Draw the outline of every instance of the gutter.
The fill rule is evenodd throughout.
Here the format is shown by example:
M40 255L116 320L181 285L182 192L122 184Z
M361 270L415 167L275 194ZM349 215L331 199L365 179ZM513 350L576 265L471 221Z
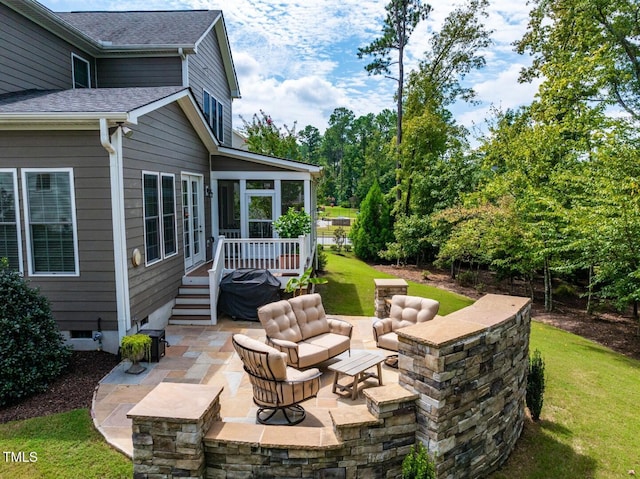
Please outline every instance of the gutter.
M130 298L129 291L126 232L123 181L122 128L118 127L112 135L109 134L109 126L106 118L100 118L100 140L102 145L109 154L110 186L111 198L114 262L114 272L116 287L116 302L118 337L118 346L122 337L126 335L131 326Z

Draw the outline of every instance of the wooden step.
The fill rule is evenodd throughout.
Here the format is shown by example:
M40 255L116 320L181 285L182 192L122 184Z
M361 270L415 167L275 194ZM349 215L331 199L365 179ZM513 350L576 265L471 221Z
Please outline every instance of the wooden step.
M179 315L172 315L169 319L169 324L178 325L207 325L211 324L211 315L185 315L187 316Z
M193 304L206 305L210 305L210 295L198 294L190 294L188 295L178 295L176 298L176 305Z

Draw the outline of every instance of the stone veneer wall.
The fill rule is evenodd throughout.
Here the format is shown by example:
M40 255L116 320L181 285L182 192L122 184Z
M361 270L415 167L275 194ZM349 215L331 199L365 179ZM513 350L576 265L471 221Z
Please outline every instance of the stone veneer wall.
M326 428L275 426L264 426L236 423L216 423L205 439L205 450L207 462L206 477L212 479L266 478L371 479L400 478L402 461L415 442L416 422L415 402L418 397L396 384L363 390L368 404L332 410L333 430Z
M499 467L508 457L521 433L524 422L530 324L530 301L525 298L487 294L473 305L446 316L399 330L399 384L418 395L417 408L418 425L417 438L423 442L435 459L438 478L484 477Z
M402 279L374 279L375 288L374 309L374 313L377 318L385 318L389 316L390 308L389 303L393 295L400 294L407 295L408 283Z

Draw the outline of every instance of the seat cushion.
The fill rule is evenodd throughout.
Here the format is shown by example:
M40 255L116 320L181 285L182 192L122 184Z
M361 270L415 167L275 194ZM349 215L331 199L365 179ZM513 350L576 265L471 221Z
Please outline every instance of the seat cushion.
M321 297L318 293L303 295L290 299L289 302L297 320L299 328L301 332L303 340L325 333L329 333L329 324L322 303Z
M262 306L258 310L258 316L261 323L266 332L267 336L271 338L280 339L297 343L303 339L302 334L295 315L290 304L287 300L282 300Z
M311 344L328 350L328 357L333 357L341 353L350 349L350 340L348 336L331 333L324 333L305 340L305 343Z
M378 336L377 346L381 348L390 350L394 351L398 351L398 335L394 332L390 332L385 334Z
M329 351L327 348L309 343L305 341L298 343L298 352L299 360L297 368L302 369L312 366L329 359Z

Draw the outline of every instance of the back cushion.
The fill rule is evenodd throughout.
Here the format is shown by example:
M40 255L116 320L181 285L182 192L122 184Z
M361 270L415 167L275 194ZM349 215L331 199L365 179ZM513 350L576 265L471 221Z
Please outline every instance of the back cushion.
M329 326L322 303L321 296L316 293L312 294L303 295L290 299L289 302L297 319L302 335L302 339L307 339L325 333L329 332Z
M240 334L236 334L233 338L236 344L235 348L242 361L245 366L253 375L264 378L279 380L286 380L287 375L286 366L286 362L287 354L280 351L245 335ZM255 354L252 352L263 353L268 354ZM271 375L267 372L270 371Z
M258 316L261 323L267 334L270 338L285 340L294 342L298 342L302 340L302 334L291 306L287 300L282 300L262 306L258 310Z
M433 319L437 314L439 307L439 302L431 299L404 295L394 295L392 299L392 303L390 312L390 316L392 320L392 330L394 330Z

